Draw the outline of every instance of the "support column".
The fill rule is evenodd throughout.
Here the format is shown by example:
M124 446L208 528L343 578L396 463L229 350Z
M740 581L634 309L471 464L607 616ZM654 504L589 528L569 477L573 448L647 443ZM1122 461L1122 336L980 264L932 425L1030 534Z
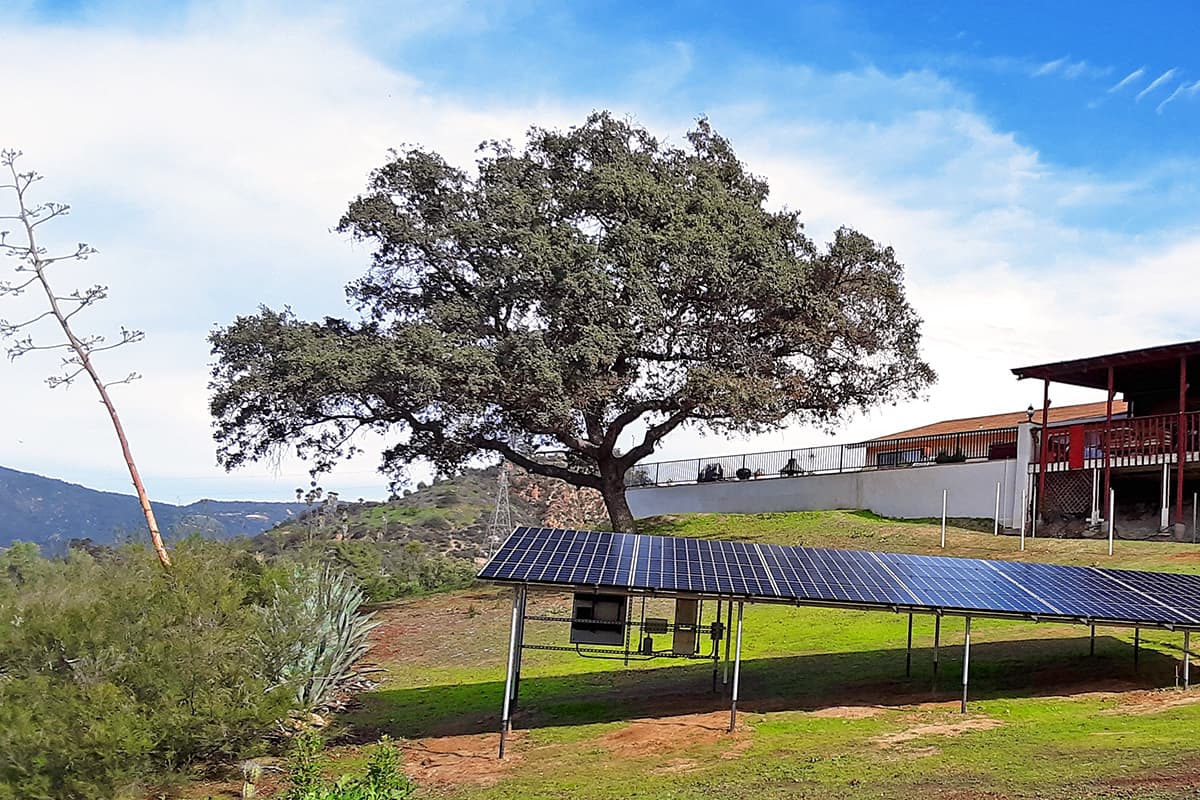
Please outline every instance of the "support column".
M967 711L967 699L968 687L969 665L970 642L971 636L971 616L966 616L965 621L964 656L963 665L961 713L965 714Z
M1184 646L1183 685L1185 689L1189 689L1190 679L1190 630L1184 632Z
M1044 502L1046 479L1046 473L1048 461L1048 411L1050 402L1049 395L1049 379L1044 379L1044 398L1039 439L1039 477L1034 514L1034 520L1035 532L1037 523L1041 516L1041 508Z
M712 690L713 694L717 692L717 685L720 651L720 645L719 640L713 640L712 644L713 648ZM722 601L718 598L716 610L714 626L721 626L721 619ZM723 637L727 639L729 634L728 630L722 631Z
M1090 656L1095 656L1095 647L1096 631L1096 627L1093 622L1090 626Z
M507 668L500 737L499 758L504 758L507 732L510 728L510 712L517 653L519 646L518 634L520 610L521 606L520 599L521 587L514 587L513 594L508 663Z
M1105 512L1103 516L1107 519L1111 519L1112 510L1109 503L1111 492L1111 478L1112 410L1114 390L1114 372L1111 366L1107 369L1107 393L1105 431L1105 436L1103 444L1104 464L1104 498Z
M729 731L732 732L736 729L736 714L740 674L740 655L742 639L743 621L743 602L738 602L737 625L737 639L735 653L730 724Z
M1134 652L1133 656L1134 664L1134 670L1136 675L1138 668L1140 647L1140 628L1135 627L1134 642Z
M1178 440L1177 445L1178 458L1177 469L1175 532L1177 538L1182 539L1185 531L1184 508L1183 496L1184 492L1184 472L1186 460L1187 448L1186 411L1187 379L1187 358L1181 356L1179 374L1179 405L1176 435Z
M935 617L935 637L933 653L933 690L936 690L939 665L940 636L941 620L941 614L937 613Z
M732 639L733 626L732 624L733 604L732 600L728 602L726 612L726 633L723 676L722 681L723 685L728 685L730 658L730 651Z
M913 615L910 611L908 618L906 660L906 677L911 677L911 672L912 640L913 636Z
M1160 488L1160 521L1159 530L1164 531L1167 529L1170 523L1169 479L1170 473L1170 467L1168 463L1163 463L1162 470Z
M513 676L512 697L512 709L514 712L519 695L519 690L523 660L523 645L527 598L527 588L522 587L520 591L518 620L517 645L515 656L515 668Z

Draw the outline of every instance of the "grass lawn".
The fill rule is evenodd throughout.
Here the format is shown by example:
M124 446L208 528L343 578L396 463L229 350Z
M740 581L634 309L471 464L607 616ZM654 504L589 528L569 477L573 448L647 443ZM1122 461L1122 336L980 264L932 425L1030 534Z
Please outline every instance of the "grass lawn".
M366 743L385 733L407 739L406 764L428 797L467 798L930 798L1197 797L1200 773L1200 689L1187 693L1174 689L1183 636L1165 631L1144 631L1140 662L1135 673L1131 630L1099 628L1093 657L1085 626L976 619L972 626L970 712L960 715L962 620L943 620L940 674L935 684L932 668L933 617L916 616L911 676L904 674L907 615L764 605L746 606L739 729L728 734L728 695L712 692L713 662L660 660L630 665L554 651L526 651L510 759L495 760L510 611L509 591L486 587L391 605L383 610L374 657L387 670L382 686L336 722L344 740ZM1200 571L1200 548L1179 544L1120 542L1111 560L1102 541L1029 539L1022 554L1015 538L953 527L942 552L937 524L894 522L857 512L818 512L750 515L693 515L652 521L648 532L784 543L1183 571ZM526 642L566 645L565 625L529 622ZM569 595L531 594L530 614L566 614ZM334 749L347 760L362 758L357 744ZM650 615L670 616L665 601L651 601Z

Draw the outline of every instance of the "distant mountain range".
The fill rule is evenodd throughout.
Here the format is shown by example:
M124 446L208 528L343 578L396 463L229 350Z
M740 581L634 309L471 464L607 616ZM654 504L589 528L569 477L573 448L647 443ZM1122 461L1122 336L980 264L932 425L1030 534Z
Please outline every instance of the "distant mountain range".
M90 538L95 544L109 544L131 538L146 539L145 521L136 496L100 491L38 475L0 467L0 548L18 540L37 543L49 550L64 550L68 540ZM259 534L300 514L307 507L301 502L288 503L200 500L185 506L154 502L152 506L161 531L169 538L197 532L219 538Z

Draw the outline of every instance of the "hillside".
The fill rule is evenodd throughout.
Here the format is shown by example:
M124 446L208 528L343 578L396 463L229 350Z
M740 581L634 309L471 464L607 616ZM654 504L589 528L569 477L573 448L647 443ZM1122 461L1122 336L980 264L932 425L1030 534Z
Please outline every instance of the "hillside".
M137 498L131 495L99 491L60 480L0 467L0 548L17 540L34 542L52 550L65 547L68 540L89 538L97 544L109 544L131 536L137 538L145 532L145 523ZM197 532L219 538L258 534L294 516L305 507L302 503L200 500L184 506L157 502L152 503L160 528L168 538Z
M469 469L456 476L432 481L385 502L345 502L345 497L337 500L337 509L330 507L327 496L309 506L300 503L301 514L269 532L269 537L285 541L312 538L378 541L420 541L439 553L472 558L486 556L488 531L495 509L499 467L482 469ZM607 519L598 493L581 490L558 481L512 469L510 473L510 504L513 524L561 527L607 527Z

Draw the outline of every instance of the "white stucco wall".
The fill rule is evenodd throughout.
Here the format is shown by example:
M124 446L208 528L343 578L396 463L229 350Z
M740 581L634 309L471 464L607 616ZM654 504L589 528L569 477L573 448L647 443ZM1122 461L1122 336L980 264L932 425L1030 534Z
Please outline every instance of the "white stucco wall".
M992 518L995 510L997 482L1002 486L1001 525L1014 528L1019 522L1020 493L1025 472L1018 460L920 466L838 474L637 488L626 491L633 515L640 518L659 514L720 512L737 513L846 509L860 509L895 518L940 517L943 488L947 491L947 515L953 517Z

